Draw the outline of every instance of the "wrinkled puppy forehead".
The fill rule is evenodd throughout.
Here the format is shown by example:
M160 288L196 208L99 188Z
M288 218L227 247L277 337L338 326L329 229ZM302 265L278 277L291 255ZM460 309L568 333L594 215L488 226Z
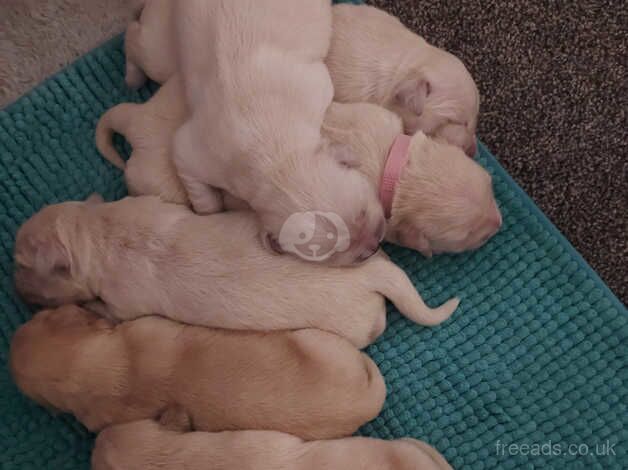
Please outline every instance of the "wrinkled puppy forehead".
M16 234L15 253L16 261L23 264L27 262L37 255L43 244L49 243L52 241L59 241L59 234L64 231L64 227L68 225L79 218L85 203L72 201L46 206L25 221Z
M451 118L459 122L472 121L467 124L475 124L479 110L479 90L470 72L461 60L452 54L441 50L431 63L421 69L432 86L432 100L428 99L428 103L433 102L442 106L449 102L448 112L452 114Z
M21 327L22 334L36 340L38 335L45 334L48 339L71 339L76 340L81 336L87 337L89 335L110 327L109 322L95 314L75 305L67 305L55 309L51 309L40 311L28 322Z
M48 234L53 233L65 216L76 212L82 203L74 202L68 202L44 207L26 220L17 232L17 243L26 243L26 247L39 236L44 237Z
M23 376L43 379L47 377L60 378L56 375L68 373L75 359L80 357L79 351L84 347L86 342L108 327L105 320L76 306L66 306L56 309L39 311L33 318L18 329L11 342L11 367L13 372Z

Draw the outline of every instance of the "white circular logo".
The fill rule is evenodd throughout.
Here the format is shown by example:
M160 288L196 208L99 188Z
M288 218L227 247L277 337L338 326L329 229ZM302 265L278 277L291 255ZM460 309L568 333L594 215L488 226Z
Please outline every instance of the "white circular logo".
M311 211L292 214L284 223L279 234L279 244L284 251L291 252L308 261L324 261L335 253L347 251L350 245L350 234L346 225L340 216L330 212Z

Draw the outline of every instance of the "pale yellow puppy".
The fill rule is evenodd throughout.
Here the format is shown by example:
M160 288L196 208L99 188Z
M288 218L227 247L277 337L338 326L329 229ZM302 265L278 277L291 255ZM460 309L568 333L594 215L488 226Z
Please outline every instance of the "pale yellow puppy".
M161 418L161 424L151 419L107 428L98 436L92 456L92 470L156 470L160 469L213 470L443 470L452 470L450 466L439 452L422 441L410 439L390 441L357 437L348 437L343 439L309 442L287 434L271 431L243 431L214 433L190 432L184 416L170 416L174 413L168 409Z
M394 192L386 239L404 246L416 249L426 256L448 252L459 252L475 249L482 245L499 230L502 220L493 192L491 177L479 164L465 155L459 148L427 137L421 131L411 138L408 161L402 171ZM401 119L393 113L379 106L365 103L355 104L334 103L328 109L323 128L324 134L333 141L343 142L362 156L360 169L375 187L379 187L390 150L394 140L403 131Z
M386 236L388 241L416 249L427 256L438 253L463 251L478 248L501 227L501 217L494 198L488 173L453 146L427 138L420 133L414 136L410 154L410 160L400 179L394 198ZM97 145L107 159L120 166L122 161L111 144L111 135L114 129L126 136L133 146L133 152L125 171L125 178L132 194L160 196L164 201L187 204L187 198L172 163L169 144L175 130L184 118L182 92L175 75L146 105L122 104L106 113L97 127ZM394 138L403 131L401 120L392 113L376 105L334 103L328 109L322 129L324 137L351 149L353 153L361 155L362 159L356 169L362 172L376 189L380 187L386 159ZM224 193L224 207L230 210L248 208L247 203Z
M479 108L479 95L476 84L465 66L458 58L446 51L433 46L407 28L395 17L374 7L363 5L340 4L333 7L333 31L330 48L326 60L335 91L334 100L342 102L370 102L384 106L403 117L405 132L412 134L419 130L431 136L441 138L461 148L472 157L476 152L476 132ZM125 39L127 58L127 83L135 87L145 82L144 73L159 83L164 83L176 69L176 55L173 25L170 19L173 0L151 0L144 9L140 20L129 25Z
M159 83L165 83L174 73L177 67L177 63L175 51L175 41L172 21L173 7L176 3L171 0L143 0L143 5L139 19L128 26L125 36L126 76L126 84L132 88L138 88L146 82L147 77Z
M462 62L452 54L431 45L407 28L395 17L373 6L342 4L333 7L333 34L330 50L326 60L334 85L336 101L352 103L357 102L370 102L386 107L403 117L405 132L413 135L418 129L430 136L440 138L463 149L470 157L476 153L476 141L475 137L479 108L479 95L475 82Z
M403 314L416 323L434 326L449 318L458 305L458 299L452 299L436 309L427 308L405 272L380 253L361 265L353 268L334 268L270 253L263 248L257 234L257 221L253 212L237 211L205 216L196 215L185 206L165 203L155 197L143 196L105 204L93 199L86 202L68 202L46 207L24 224L17 234L15 253L17 290L29 301L43 305L58 305L89 302L90 308L119 321L145 315L158 314L190 324L240 330L281 330L314 327L343 336L360 348L369 344L383 332L386 322L385 298L389 298ZM335 232L322 220L314 222L332 237L327 248L333 251ZM307 254L309 246L305 239L297 248Z
M174 76L163 85L149 101L143 104L123 103L112 108L103 115L96 128L96 146L106 159L125 172L125 181L131 195L159 195L164 201L189 205L187 194L176 172L172 158L172 137L185 118L187 109L178 76ZM126 164L122 159L112 144L113 132L121 133L132 146L132 153Z
M377 251L385 230L385 221L374 190L360 173L351 169L357 158L341 146L331 146L322 138L320 131L325 112L333 97L333 87L324 59L328 51L331 33L331 3L327 0L276 0L268 3L255 0L188 0L175 3L173 17L179 64L190 116L173 137L173 160L196 213L206 214L220 211L224 208L220 190L224 190L247 202L259 217L265 247L300 255L291 249L299 232L313 231L313 212L332 213L342 224L343 249L317 262L344 266L362 262Z
M98 431L110 425L157 417L164 409L176 405L187 411L196 430L211 431L252 429L277 430L294 434L305 439L325 439L349 435L378 414L385 398L385 383L375 364L345 340L335 335L314 329L291 332L260 333L231 331L189 326L154 316L114 325L101 317L75 306L65 306L58 309L40 312L18 329L11 343L10 366L15 382L24 393L42 405L73 414L91 431Z

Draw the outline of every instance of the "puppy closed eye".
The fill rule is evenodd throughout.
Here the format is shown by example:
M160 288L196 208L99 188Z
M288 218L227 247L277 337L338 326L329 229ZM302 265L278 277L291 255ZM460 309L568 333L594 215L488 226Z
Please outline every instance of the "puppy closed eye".
M430 82L426 80L425 85L425 96L426 98L430 96L432 92L432 86Z
M59 276L68 277L70 274L70 267L66 265L55 265L52 270L52 274Z

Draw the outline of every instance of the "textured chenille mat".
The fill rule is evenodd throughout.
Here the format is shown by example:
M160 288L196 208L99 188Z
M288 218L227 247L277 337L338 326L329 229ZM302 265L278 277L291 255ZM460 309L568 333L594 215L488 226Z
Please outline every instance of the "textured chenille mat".
M478 160L491 172L505 224L499 234L478 252L426 260L415 252L388 246L392 258L405 268L428 303L435 305L457 294L463 301L451 321L432 329L411 325L390 307L390 324L384 336L368 350L381 369L388 383L388 399L380 416L361 430L364 435L392 438L410 436L424 439L438 448L456 468L489 469L628 469L628 312L487 151L483 146ZM93 437L69 416L54 416L22 396L13 384L6 367L12 332L32 314L16 297L12 286L12 252L15 233L22 222L45 204L84 197L97 190L110 200L126 194L120 172L101 159L94 146L94 128L101 113L121 101L147 100L154 86L132 93L124 87L122 41L120 37L84 57L0 113L0 274L0 469L88 469Z

